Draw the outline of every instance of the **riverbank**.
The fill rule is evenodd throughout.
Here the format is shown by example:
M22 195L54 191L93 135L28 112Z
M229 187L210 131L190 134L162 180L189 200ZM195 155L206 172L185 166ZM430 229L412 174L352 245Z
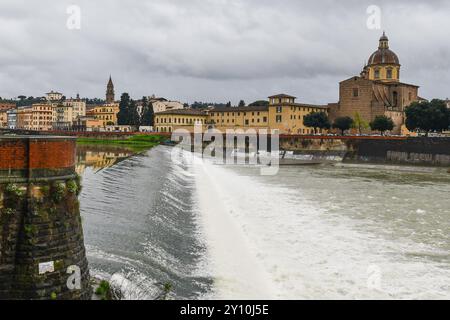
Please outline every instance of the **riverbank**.
M85 137L77 139L77 144L82 145L104 145L117 146L129 148L135 151L140 151L148 149L158 145L167 139L167 137L158 135L135 135L127 138L118 140L98 138L85 138Z

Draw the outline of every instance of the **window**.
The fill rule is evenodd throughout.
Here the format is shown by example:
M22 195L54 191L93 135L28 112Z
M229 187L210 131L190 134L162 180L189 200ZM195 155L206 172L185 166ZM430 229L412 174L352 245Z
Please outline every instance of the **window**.
M387 79L392 79L392 69L387 69Z
M263 118L263 122L267 122L267 117L264 116Z
M283 107L280 106L276 107L276 111L277 113L281 113L282 112L282 108Z
M249 120L247 118L245 121L245 125L248 125L249 124Z
M393 106L396 107L397 107L398 101L398 94L395 90L393 93Z
M353 88L353 97L358 97L359 95L359 88Z
M279 123L282 121L282 116L280 115L276 115L276 122Z
M381 70L377 69L374 71L374 75L375 79L379 79L380 77L380 71Z

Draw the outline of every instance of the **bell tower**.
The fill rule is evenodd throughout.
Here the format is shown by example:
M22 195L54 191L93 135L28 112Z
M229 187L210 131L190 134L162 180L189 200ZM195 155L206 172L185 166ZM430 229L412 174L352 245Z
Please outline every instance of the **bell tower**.
M106 103L109 104L114 103L115 98L114 87L111 77L110 75L110 77L107 85L106 98Z

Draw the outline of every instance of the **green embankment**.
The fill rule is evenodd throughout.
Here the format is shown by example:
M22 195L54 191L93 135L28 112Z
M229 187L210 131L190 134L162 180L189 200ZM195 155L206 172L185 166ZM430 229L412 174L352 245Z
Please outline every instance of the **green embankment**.
M159 144L167 139L167 137L158 135L135 135L125 139L116 139L118 140L110 139L86 138L78 138L77 141L78 144L93 145L93 144L98 145L114 145L124 147L131 148L135 150L142 150L151 148Z

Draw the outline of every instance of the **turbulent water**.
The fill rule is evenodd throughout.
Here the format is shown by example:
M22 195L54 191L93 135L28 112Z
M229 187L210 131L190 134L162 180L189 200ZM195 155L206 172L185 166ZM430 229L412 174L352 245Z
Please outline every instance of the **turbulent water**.
M170 155L176 149L159 146L143 154L126 158L102 169L90 165L84 170L81 203L86 245L91 271L95 276L112 277L115 282L127 283L132 289L129 298L150 299L157 297L165 283L172 284L171 297L178 299L218 298L233 299L307 299L324 298L365 299L369 298L430 299L450 299L450 175L443 169L347 165L307 167L299 166L281 167L276 176L261 176L255 167L219 166L204 162L194 161L191 154L180 152L176 158Z

